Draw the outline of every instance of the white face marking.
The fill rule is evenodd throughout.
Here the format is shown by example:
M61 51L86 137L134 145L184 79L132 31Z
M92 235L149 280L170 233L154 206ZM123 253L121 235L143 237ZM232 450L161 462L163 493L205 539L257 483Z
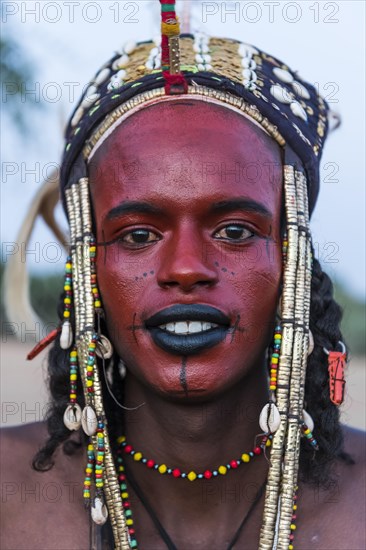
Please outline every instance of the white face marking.
M159 328L173 334L186 335L199 333L207 331L218 326L219 324L202 321L191 321L187 320L187 321L172 322L167 324L160 325Z

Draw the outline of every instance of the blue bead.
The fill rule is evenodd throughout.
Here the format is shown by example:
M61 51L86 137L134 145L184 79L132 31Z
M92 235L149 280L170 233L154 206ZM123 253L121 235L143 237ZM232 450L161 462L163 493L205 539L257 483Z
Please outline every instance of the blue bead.
M188 475L186 473L182 473L181 476L183 478L184 478Z
M219 473L215 470L212 472L213 476L217 476L218 474Z
M172 473L172 469L168 468L167 471L168 474L171 474Z
M250 450L249 454L252 458L254 455L255 454L251 451Z
M203 474L199 474L196 476L200 479L202 479L203 478Z
M147 459L146 458L142 458L142 463L146 463L147 461Z

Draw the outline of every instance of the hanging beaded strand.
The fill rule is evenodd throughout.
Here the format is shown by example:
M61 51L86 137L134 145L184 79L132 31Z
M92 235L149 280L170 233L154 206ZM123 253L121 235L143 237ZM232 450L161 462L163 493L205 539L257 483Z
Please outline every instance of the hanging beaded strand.
M80 429L82 413L80 405L77 402L77 393L78 367L78 356L77 349L75 346L70 353L69 357L70 369L70 388L69 403L65 411L63 419L65 425L68 429L72 431Z
M70 320L72 303L72 261L71 256L68 256L65 267L64 296L64 303L63 320L61 333L60 340L60 345L62 349L68 349L72 345L73 339L73 334Z

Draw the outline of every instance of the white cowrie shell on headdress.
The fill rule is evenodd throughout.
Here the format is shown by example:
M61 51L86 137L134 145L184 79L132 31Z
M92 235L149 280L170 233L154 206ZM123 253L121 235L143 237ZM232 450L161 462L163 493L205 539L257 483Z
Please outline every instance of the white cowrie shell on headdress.
M314 338L312 333L310 329L309 331L309 335L308 352L308 356L313 352L314 348Z
M114 61L112 65L112 69L115 70L122 69L126 67L128 65L129 61L129 57L125 54L123 54L123 55Z
M303 416L303 420L305 424L310 431L313 432L314 428L314 422L312 418L308 412L307 414L307 411L303 409L302 414Z
M94 504L91 508L91 516L93 521L98 525L103 525L107 521L108 515L108 511L106 506L103 502L99 497L95 497Z
M131 54L136 47L136 43L132 41L128 41L124 46L123 45L122 52L128 55Z
M290 105L291 110L295 116L299 117L300 118L306 122L307 120L307 116L306 112L301 105L297 101L293 101Z
M291 83L294 81L294 77L286 70L277 67L273 67L273 72L277 78L283 82L287 83Z
M244 87L248 90L250 91L254 91L257 87L257 85L252 81L245 79L244 78L243 83Z
M95 434L97 429L97 418L96 414L94 410L91 406L87 405L83 410L82 413L81 424L84 431L86 435L91 436Z
M272 402L265 404L260 414L259 420L259 424L264 433L275 433L279 427L281 422L280 414L276 405Z
M89 95L88 95L84 98L81 104L81 106L82 108L87 109L91 107L93 103L94 103L101 97L100 94L96 93L93 94Z
M202 54L198 53L200 54L196 54L195 59L196 63L210 63L211 61L211 56L208 54Z
M73 127L77 126L77 125L83 116L84 114L84 110L82 107L78 107L71 121L71 126Z
M85 95L85 98L93 95L98 92L97 86L96 86L93 84L87 88Z
M158 35L153 38L153 40L154 44L158 47L162 46L161 45L161 35Z
M109 77L110 73L110 69L106 68L104 68L99 72L95 78L95 84L99 86L100 85Z
M242 73L245 80L250 80L248 81L256 82L257 80L257 76L255 72L249 69L243 69Z
M252 59L249 57L243 57L241 61L242 66L247 69L255 70L257 66L256 62Z
M282 103L286 104L290 104L293 100L290 94L286 89L281 86L277 84L271 86L270 91L270 92L276 100Z
M195 42L193 46L193 50L197 53L201 53L206 54L209 52L209 48L208 43L199 42Z
M292 87L293 87L295 93L301 97L301 98L309 100L310 99L310 95L308 90L307 89L304 85L297 81L293 81L292 83Z
M159 49L158 47L154 47L154 49L153 47L149 53L149 56L152 57L154 57L158 55L159 53Z
M75 431L79 429L81 425L81 420L82 412L81 408L78 404L74 403L75 404L69 404L66 409L63 418L64 425L71 431Z
M259 53L257 49L250 45L249 44L241 43L238 50L240 56L241 55L243 57L251 57L254 55Z
M70 321L64 321L62 325L61 333L60 338L60 347L65 350L70 348L72 344L73 340L73 334L71 325Z

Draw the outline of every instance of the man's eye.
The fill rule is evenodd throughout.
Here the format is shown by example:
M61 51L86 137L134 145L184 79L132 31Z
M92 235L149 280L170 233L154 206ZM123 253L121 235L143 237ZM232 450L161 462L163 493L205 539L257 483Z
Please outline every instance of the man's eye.
M246 227L238 224L232 224L227 226L226 226L219 231L215 233L215 237L231 241L242 241L249 238L253 236L253 232L249 231Z
M160 237L153 232L146 229L136 229L125 234L121 239L124 242L130 244L144 244L158 241Z

